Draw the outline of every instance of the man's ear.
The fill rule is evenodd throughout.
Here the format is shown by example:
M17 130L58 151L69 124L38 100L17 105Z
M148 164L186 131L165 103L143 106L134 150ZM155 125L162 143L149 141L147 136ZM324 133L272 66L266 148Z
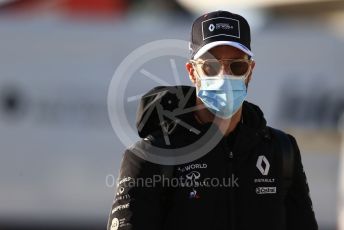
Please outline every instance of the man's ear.
M196 82L195 70L191 62L187 62L186 65L185 65L188 72L189 78L191 82L192 82L195 86Z

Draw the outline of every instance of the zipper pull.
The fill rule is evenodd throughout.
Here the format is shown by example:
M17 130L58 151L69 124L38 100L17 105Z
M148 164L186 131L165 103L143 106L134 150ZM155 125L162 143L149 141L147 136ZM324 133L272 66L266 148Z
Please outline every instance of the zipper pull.
M229 158L232 159L233 159L234 155L232 151L230 151L229 154Z

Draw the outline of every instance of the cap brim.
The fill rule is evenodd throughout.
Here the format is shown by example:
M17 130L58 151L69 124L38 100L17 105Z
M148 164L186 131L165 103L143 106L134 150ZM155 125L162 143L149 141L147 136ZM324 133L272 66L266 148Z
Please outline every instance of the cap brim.
M211 49L217 46L224 45L232 46L233 47L237 48L242 51L249 55L251 57L253 57L253 54L248 48L237 42L229 41L214 41L216 42L212 42L205 45L197 51L193 58L193 59L197 59Z

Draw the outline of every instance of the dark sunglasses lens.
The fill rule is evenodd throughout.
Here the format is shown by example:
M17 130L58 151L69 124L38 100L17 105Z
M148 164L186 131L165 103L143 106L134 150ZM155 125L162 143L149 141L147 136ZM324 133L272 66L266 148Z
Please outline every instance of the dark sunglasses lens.
M219 71L220 72L222 64L216 61L205 61L202 66L202 69L205 75L209 76L213 76L218 75Z
M244 61L236 61L238 62L234 62L230 64L231 71L233 75L237 76L241 76L246 74L248 72L249 68L249 63L248 63Z

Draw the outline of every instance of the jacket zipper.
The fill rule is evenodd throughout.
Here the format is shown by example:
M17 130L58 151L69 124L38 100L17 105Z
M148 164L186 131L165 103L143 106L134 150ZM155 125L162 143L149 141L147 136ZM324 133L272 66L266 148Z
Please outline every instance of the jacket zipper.
M231 185L229 188L229 220L230 228L231 230L235 230L235 217L234 213L235 209L234 200L234 192L232 186L233 184L231 180ZM235 176L234 174L233 176L233 165L234 153L228 146L227 141L226 143L225 139L223 143L226 155L228 154L229 161L228 168L228 172L227 176L232 180Z

